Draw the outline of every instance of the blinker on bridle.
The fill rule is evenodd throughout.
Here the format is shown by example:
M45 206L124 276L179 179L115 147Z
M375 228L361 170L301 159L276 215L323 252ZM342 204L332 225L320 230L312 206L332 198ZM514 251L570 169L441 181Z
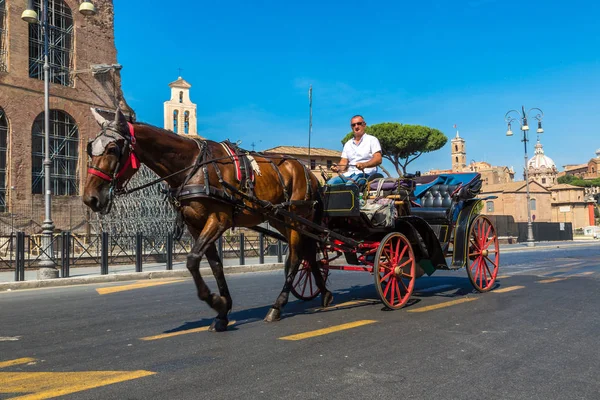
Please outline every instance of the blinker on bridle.
M110 183L111 183L111 190L119 178L123 176L128 170L133 169L134 173L139 169L140 163L134 151L134 146L136 142L133 125L128 122L130 136L127 138L117 131L109 126L105 126L95 140L89 142L87 148L87 152L90 157L93 155L102 155L100 154L93 154L93 145L97 140L103 136L109 139L101 151L106 151L106 147L111 141L116 141L120 138L125 139L125 144L120 150L119 159L115 171L112 175L95 166L90 166L87 173L96 176ZM126 148L130 150L128 159L123 166L120 166L120 162ZM109 130L117 136L118 138L107 132Z

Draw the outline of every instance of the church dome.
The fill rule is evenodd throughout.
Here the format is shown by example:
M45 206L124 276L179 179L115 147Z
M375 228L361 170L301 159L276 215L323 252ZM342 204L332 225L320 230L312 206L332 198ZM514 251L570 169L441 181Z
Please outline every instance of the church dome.
M544 154L543 147L538 138L538 140L535 146L535 151L534 155L528 162L528 169L550 169L548 170L556 169L556 165L552 159Z

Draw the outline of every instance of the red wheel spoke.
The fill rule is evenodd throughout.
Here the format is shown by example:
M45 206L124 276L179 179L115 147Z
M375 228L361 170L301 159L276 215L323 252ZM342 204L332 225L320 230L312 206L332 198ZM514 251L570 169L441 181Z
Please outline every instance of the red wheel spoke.
M384 291L384 297L387 297L387 294L392 282L392 281L391 277L387 282L387 284ZM383 284L383 279L382 282Z
M383 277L381 279L382 282L389 278L390 276L394 274L394 270L393 269L391 270Z
M402 251L397 260L396 264L403 258L408 248L408 246L404 246L403 250Z
M497 264L490 259L486 256L485 259L487 259L493 266L495 270L497 268Z
M391 298L391 302L390 302L393 306L395 302L394 301L394 296L396 284L395 283L394 285L395 281L392 285ZM390 282L391 284L393 280L394 282L394 279L391 279Z
M408 264L413 262L412 258L410 259L407 260L407 261L400 265L398 266L401 268L407 265Z
M399 280L402 285L407 293L409 292L409 289L408 288L401 279Z
M492 280L494 276L492 272L490 271L489 266L488 267L486 260L485 262L485 258L484 261L485 267L490 277L489 281L491 281ZM494 269L495 271L495 268Z
M401 240L398 239L396 245L395 253L394 264L397 264L400 257L398 255L400 252L400 248Z

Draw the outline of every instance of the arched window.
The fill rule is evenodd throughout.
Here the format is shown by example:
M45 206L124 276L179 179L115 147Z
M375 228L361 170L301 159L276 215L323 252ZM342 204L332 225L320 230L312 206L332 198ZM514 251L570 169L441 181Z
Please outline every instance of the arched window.
M52 194L59 196L78 196L79 181L77 171L77 162L79 158L79 129L73 118L65 112L60 110L50 110L50 159L52 160L51 177L50 181ZM31 193L40 194L44 193L44 159L45 155L44 138L44 113L40 113L33 122L31 150Z
M530 199L530 207L531 211L535 211L536 209L536 199Z
M458 161L458 157L455 157L455 162L458 163L459 159Z
M48 4L48 31L49 49L48 60L50 67L50 82L67 86L71 85L70 75L73 65L73 20L71 10L63 0L51 0ZM44 75L43 67L44 63L44 37L42 33L43 27L42 21L43 15L42 11L41 0L33 0L33 8L37 13L41 23L29 24L29 77L44 80Z
M78 145L79 141L78 128L73 118L62 110L50 110L50 130L49 134L50 146L50 157L52 161L51 172L51 190L54 195L78 195L78 176L77 172L78 156ZM32 132L32 194L42 194L44 187L44 167L43 162L45 157L44 136L44 113L40 113L34 121Z
M486 212L494 212L494 202L492 201L487 201L486 204Z
M458 152L458 145L455 145L455 151Z
M189 134L189 111L185 111L184 114L184 132L185 134Z
M6 209L6 175L8 135L9 128L8 121L4 112L0 106L0 211L5 213Z
M6 17L6 7L5 0L0 0L0 72L7 72L7 40Z
M546 184L546 178L542 178L542 184Z
M174 110L173 115L173 131L174 133L178 133L179 114L179 112L178 110Z
M180 91L179 94L179 103L183 103L183 91Z

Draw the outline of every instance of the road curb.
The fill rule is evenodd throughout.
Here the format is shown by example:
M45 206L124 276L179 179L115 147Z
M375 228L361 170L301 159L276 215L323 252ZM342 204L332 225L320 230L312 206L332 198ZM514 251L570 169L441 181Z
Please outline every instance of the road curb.
M125 273L119 273L104 275L98 275L41 280L34 280L18 282L6 282L0 283L0 292L16 290L66 286L99 283L130 281L149 279L192 277L186 268L185 270L157 271ZM256 272L278 270L283 268L283 263L272 263L270 264L262 264L238 266L224 266L224 272L226 275L239 273ZM201 268L200 270L203 275L208 275L212 276L212 272L210 268Z
M541 249L565 249L573 247L580 247L585 246L600 245L600 242L588 241L590 242L584 241L578 243L563 245L552 244L536 245L532 247L528 247L524 246L520 248L512 248L504 249L500 248L500 253L506 253L524 251L533 251Z

